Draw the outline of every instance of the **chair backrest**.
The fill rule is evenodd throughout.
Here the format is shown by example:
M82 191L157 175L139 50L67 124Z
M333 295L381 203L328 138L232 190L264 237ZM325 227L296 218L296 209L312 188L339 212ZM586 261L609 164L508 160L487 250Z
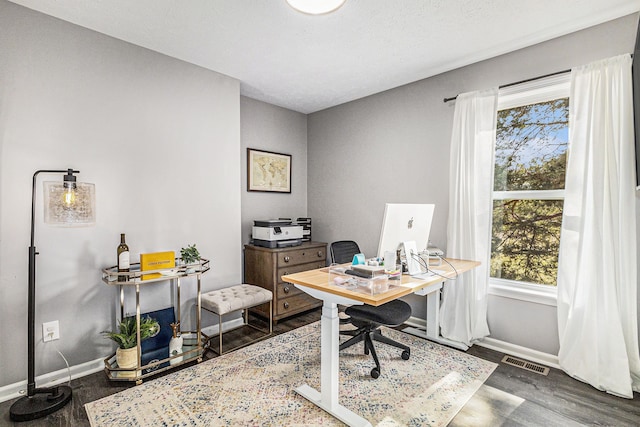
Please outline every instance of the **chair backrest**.
M331 243L330 248L331 258L331 262L340 264L344 263L351 262L355 254L361 253L358 244L354 241L342 240L344 241L338 241Z

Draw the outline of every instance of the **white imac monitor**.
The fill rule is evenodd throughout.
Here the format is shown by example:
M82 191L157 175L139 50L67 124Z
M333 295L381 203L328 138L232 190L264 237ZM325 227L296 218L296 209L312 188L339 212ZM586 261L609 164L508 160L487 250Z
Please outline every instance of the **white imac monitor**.
M417 254L421 252L427 248L435 204L396 204L386 203L378 249L378 257L384 257L385 252L395 252L402 246L405 252L409 274L419 274L421 271L419 261L411 258L410 253L406 253L406 249Z

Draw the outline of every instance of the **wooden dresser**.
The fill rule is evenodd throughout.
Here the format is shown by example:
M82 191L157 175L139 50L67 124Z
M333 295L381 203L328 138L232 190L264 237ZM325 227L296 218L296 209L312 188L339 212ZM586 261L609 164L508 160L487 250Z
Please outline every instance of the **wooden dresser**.
M305 242L301 245L287 248L276 248L272 249L250 245L244 245L244 283L258 285L273 292L273 320L277 321L284 318L322 305L322 301L308 295L291 284L282 281L280 276L324 267L326 266L327 244L319 242ZM254 310L268 317L268 305L258 307Z

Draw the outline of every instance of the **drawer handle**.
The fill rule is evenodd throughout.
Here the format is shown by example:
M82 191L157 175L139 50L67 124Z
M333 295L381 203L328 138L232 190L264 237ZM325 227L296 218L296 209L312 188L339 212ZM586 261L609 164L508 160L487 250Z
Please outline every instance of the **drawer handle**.
M284 258L284 262L288 262L287 263L290 261L290 257L289 256L285 256Z
M323 257L324 255L322 251L318 251L317 254L318 257Z
M289 304L288 302L284 302L283 306L286 310L287 309L289 308Z
M288 293L290 292L290 288L287 286L285 286L283 290L284 290L284 293Z

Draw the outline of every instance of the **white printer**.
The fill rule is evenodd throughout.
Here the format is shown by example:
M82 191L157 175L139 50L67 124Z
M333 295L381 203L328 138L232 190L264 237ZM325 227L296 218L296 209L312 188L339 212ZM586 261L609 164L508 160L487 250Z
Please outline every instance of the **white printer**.
M292 225L292 220L275 219L270 220L254 220L254 225L252 231L253 244L260 247L275 248L297 246L302 244L303 232L303 226L299 225Z

